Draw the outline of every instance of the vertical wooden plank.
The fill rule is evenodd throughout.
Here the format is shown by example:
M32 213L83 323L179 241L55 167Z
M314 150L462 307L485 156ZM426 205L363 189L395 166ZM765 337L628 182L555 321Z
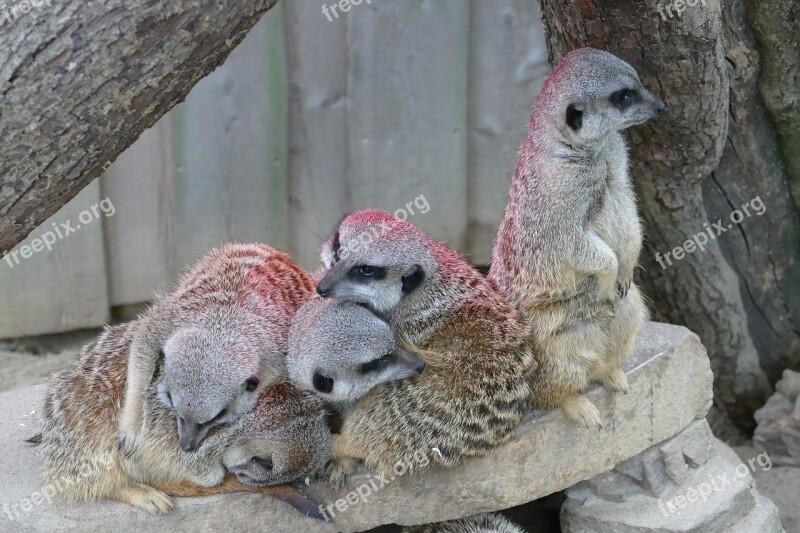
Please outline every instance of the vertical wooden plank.
M312 2L291 2L283 5L287 48L289 87L289 199L290 250L296 262L311 270L319 263L319 246L348 207L347 172L347 85L346 16L329 21L321 12L320 5Z
M115 198L110 198L111 203L103 202L102 210L98 204L101 200L99 181L95 180L72 200L35 230L0 262L0 338L16 337L59 332L102 325L108 320L109 310L102 219L116 213ZM51 241L50 249L43 247L42 238ZM73 231L67 230L62 224L69 226Z
M517 148L525 134L525 127L531 104L549 70L545 38L538 3L525 0L494 0L490 2L471 0L469 60L469 188L468 198L469 228L468 248L473 263L485 265L489 263L493 241L502 218L507 200L507 195L516 161Z
M353 7L348 14L349 80L350 103L348 109L350 169L348 178L353 208L376 207L394 211L423 194L430 207L426 214L417 214L409 219L433 236L463 250L466 236L467 132L468 3L442 0L407 0L402 2L374 2Z
M286 137L287 121L285 49L283 39L281 4L270 11L233 52L223 65L196 86L174 116L173 156L175 161L176 237L176 265L180 268L192 262L211 246L228 241L263 241L280 248L287 245Z
M174 195L172 189L172 165L170 145L170 125L171 115L167 115L145 133L127 150L118 158L101 180L102 193L106 196L117 199L118 210L115 216L104 220L111 305L137 304L151 300L155 291L165 289L171 279L173 254Z

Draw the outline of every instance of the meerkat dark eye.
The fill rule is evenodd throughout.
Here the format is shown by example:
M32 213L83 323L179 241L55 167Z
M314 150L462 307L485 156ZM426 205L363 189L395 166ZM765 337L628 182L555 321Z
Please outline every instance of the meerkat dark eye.
M260 381L258 377L252 377L248 379L247 379L245 383L245 387L246 391L251 392L255 391L258 386L260 383Z
M620 109L626 109L635 103L639 95L637 91L632 89L623 89L610 94L609 100L611 103Z
M386 268L369 265L361 265L351 269L350 274L351 276L361 278L366 278L381 279L385 276Z
M316 390L322 393L332 393L334 386L334 381L331 377L324 376L317 372L315 372L312 379L312 384Z
M572 130L577 131L582 127L582 123L583 111L576 108L574 104L570 104L567 108L566 113L566 123Z
M393 357L393 353L389 353L366 363L362 364L361 368L361 372L364 373L376 372L381 371L388 367Z
M165 355L163 349L160 349L158 355L159 358L162 362L165 358Z
M337 231L332 242L332 250L333 254L334 262L338 262L340 260L340 256L339 252L341 247L340 239L340 235L338 231Z
M208 421L202 424L204 426L208 426L217 422L225 416L227 412L227 408L223 408L215 417Z
M170 405L174 405L172 400L171 395L169 392L166 392L166 397L170 404Z

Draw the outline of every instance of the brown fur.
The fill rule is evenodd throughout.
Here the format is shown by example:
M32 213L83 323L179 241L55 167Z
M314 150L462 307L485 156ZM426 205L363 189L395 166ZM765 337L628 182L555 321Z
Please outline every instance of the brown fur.
M322 249L330 267L318 286L331 289L330 297L356 301L371 306L388 319L403 344L417 348L416 352L431 365L419 376L382 384L374 388L350 410L339 435L333 436L332 455L345 471L353 459L365 461L370 466L389 472L399 460L421 467L430 462L446 466L458 465L465 457L485 454L509 438L520 422L530 394L528 379L535 361L526 343L530 332L521 315L458 253L432 240L411 224L396 219L386 213L370 210L347 216ZM363 264L385 267L384 276L368 283L352 283L347 273ZM399 295L401 283L423 270L424 278L420 285ZM342 473L333 470L333 482Z
M273 441L275 467L270 481L282 483L311 474L323 465L327 458L329 434L317 400L301 393L287 383L279 383L266 390L260 397L255 409L234 425L221 427L207 438L196 452L186 453L179 448L174 414L158 400L154 385L149 388L143 404L142 440L136 454L126 459L117 447L117 420L121 407L131 341L141 322L137 321L106 329L97 340L86 346L75 363L53 377L48 388L42 412L44 427L42 435L43 473L45 483L60 483L65 479L78 481L65 484L64 497L74 501L117 499L154 513L167 512L173 507L169 495L206 495L239 491L260 492L284 499L308 514L317 514L314 505L290 486L254 488L226 474L228 466L248 481L247 465L224 464L227 456L256 439Z

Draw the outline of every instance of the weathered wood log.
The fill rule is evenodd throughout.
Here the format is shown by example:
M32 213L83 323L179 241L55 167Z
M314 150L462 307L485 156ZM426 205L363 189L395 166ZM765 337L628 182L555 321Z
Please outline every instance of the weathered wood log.
M192 87L222 62L258 20L278 0L239 0L227 3L210 0L112 0L55 2L23 0L0 11L0 147L0 255L10 249L108 167L112 161L149 127L186 96Z
M752 412L763 403L783 367L800 367L800 222L790 196L785 163L774 127L770 124L756 85L761 64L743 0L727 2L724 11L718 0L683 2L680 14L673 4L651 0L636 3L629 0L564 2L541 0L551 61L574 48L587 45L609 50L635 65L645 84L664 99L669 109L665 116L630 130L632 170L646 227L646 243L638 276L657 319L686 325L699 334L710 353L715 376L715 400L722 423L715 431L736 429L724 421L732 419L739 428L752 429ZM730 215L758 196L765 210L753 210L741 223L732 223ZM703 250L685 243L721 219L724 232L712 228ZM685 247L683 257L663 258L678 247ZM769 39L790 41L795 36L772 34Z

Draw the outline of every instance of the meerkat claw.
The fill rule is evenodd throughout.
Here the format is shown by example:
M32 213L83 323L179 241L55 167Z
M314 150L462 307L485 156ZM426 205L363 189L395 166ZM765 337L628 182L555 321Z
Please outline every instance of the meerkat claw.
M603 381L603 385L609 390L613 392L620 392L627 395L629 389L629 385L626 374L619 368L615 368L607 375Z

